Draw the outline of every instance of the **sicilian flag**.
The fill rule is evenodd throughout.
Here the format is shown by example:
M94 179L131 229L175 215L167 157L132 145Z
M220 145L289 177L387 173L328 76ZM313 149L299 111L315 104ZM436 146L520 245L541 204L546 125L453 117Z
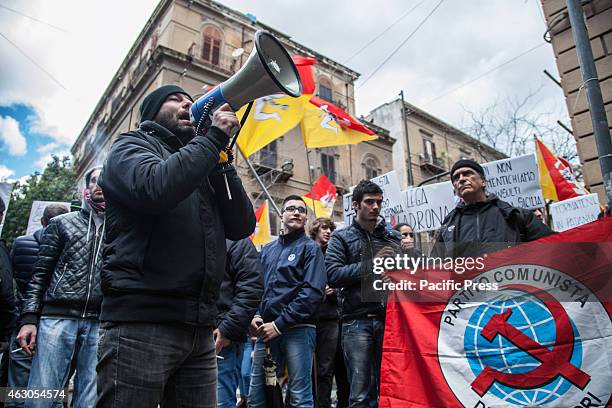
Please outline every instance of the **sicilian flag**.
M254 233L250 237L254 245L259 246L263 245L271 241L271 237L268 204L268 200L265 200L263 204L257 209L255 213L256 219L256 227Z
M587 194L589 193L578 185L571 166L566 160L558 157L538 138L536 138L536 147L539 170L540 170L540 181L544 198L556 201L562 201L571 198Z
M342 109L332 103L315 96L310 99L310 103L305 105L301 126L305 146L309 148L316 148L341 145L356 144L365 141L373 140L377 138L376 134L362 124Z
M333 209L337 196L336 186L324 175L322 173L312 187L312 188L303 198L306 204L314 211L315 217L326 217L331 218L333 213Z
M612 392L612 216L563 232L476 258L464 258L462 263L455 262L454 272L439 276L430 271L405 271L390 274L396 284L413 279L422 290L416 294L405 287L389 292L383 346L379 408L609 407ZM467 267L467 259L474 263L460 276L457 266ZM436 290L436 295L425 301L427 290Z

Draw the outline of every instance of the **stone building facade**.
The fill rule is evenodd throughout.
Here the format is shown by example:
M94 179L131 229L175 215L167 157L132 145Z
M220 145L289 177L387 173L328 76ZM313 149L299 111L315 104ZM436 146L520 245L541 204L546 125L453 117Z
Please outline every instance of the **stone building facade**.
M573 135L577 144L577 149L583 168L583 176L586 187L592 192L597 192L602 205L605 200L605 194L594 135L592 123L587 101L586 93L582 87L583 82L572 32L567 12L566 0L542 0L543 9L548 27L546 37L550 39L554 52L569 115L571 119ZM612 0L592 0L584 2L583 8L599 81L607 115L608 127L612 129Z
M425 181L438 176L440 181L449 179L443 174L449 171L454 162L462 158L469 158L481 163L497 160L507 156L415 106L405 102L405 109L402 111L402 102L400 98L375 108L365 119L367 123L381 126L389 130L391 137L395 140L392 151L393 165L397 172L402 188L412 185L416 186ZM410 184L408 172L410 162L413 180ZM406 117L406 125L403 119L404 113Z
M206 87L215 85L225 80L238 70L246 60L253 47L253 36L256 30L264 29L277 37L291 54L314 57L319 62L314 66L317 95L343 108L351 114L355 115L354 81L359 77L358 73L294 41L288 36L258 21L255 16L242 13L210 0L161 0L103 94L72 148L78 177L93 165L102 163L112 143L120 133L136 128L139 122L138 109L143 98L151 91L164 84L177 84L195 97L202 95ZM351 146L342 146L305 150L299 126L249 158L277 204L288 194L304 195L309 189L310 182L316 180L320 174L326 174L342 193L363 178L392 170L391 154L394 141L386 130L376 125L370 125L379 137L373 141ZM256 208L265 198L253 174L242 157L238 157L235 164ZM337 200L334 215L337 220L342 220L341 200ZM272 234L278 231L279 219L271 212Z

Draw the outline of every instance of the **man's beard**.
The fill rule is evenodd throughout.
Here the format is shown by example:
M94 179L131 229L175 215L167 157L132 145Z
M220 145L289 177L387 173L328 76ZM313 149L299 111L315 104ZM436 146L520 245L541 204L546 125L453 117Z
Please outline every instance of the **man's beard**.
M195 135L195 129L191 126L182 126L178 124L178 120L175 116L168 113L160 112L155 120L158 124L164 127L176 136L177 136L183 145L187 144L188 142L192 140Z

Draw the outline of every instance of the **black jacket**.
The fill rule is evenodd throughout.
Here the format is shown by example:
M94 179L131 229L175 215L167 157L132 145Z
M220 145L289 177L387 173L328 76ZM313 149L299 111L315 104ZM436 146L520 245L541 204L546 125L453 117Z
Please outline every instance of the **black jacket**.
M21 314L23 299L32 275L34 264L37 258L44 229L40 228L31 235L18 236L13 243L11 255L13 270L13 275L16 285L15 297L18 317ZM19 326L19 322L16 324Z
M7 342L15 325L15 306L14 293L11 262L4 240L0 240L0 342Z
M338 299L337 294L338 290L337 289L329 295L325 295L322 303L319 308L318 315L318 319L320 322L338 320L340 316L339 309ZM327 246L320 248L325 256ZM325 275L327 280L327 274L325 270Z
M461 203L452 211L445 218L437 234L437 241L430 256L443 257L473 257L521 243L538 239L552 233L548 227L536 218L531 211L517 208L491 194L486 201L468 205Z
M40 316L70 317L90 319L97 319L100 312L101 294L99 285L100 277L102 234L103 225L97 227L88 208L84 208L77 212L73 212L54 217L45 229L42 237L38 256L33 268L31 279L24 296L21 315L21 324L36 324Z
M216 304L218 309L217 320L217 327L226 338L238 342L244 342L247 331L261 299L263 291L263 268L257 252L249 237L238 241L227 240L227 262L225 274L221 287L219 298Z
M362 318L376 315L380 320L384 319L385 308L384 299L369 302L382 295L371 292L373 280L379 278L373 274L373 256L384 246L390 246L399 253L401 238L398 232L389 228L382 219L371 234L355 221L347 228L335 231L332 236L328 245L325 258L328 277L328 283L331 287L340 288L339 298L341 303L342 320ZM364 293L368 293L368 299L362 299L362 286L366 289Z
M237 240L249 236L255 228L255 218L252 206L233 166L222 170L218 164L220 150L227 145L229 137L216 127L212 127L205 136L197 136L184 146L176 136L155 122L146 121L136 130L121 134L112 146L99 181L105 195L107 220L102 281L103 300L101 321L179 322L214 326L216 319L216 303L225 268L226 252L225 238ZM228 199L223 173L225 171L232 198Z

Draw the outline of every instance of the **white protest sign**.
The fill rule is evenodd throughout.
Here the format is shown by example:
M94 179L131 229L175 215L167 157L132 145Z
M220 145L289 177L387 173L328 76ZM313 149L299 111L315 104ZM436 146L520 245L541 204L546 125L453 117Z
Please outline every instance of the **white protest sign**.
M589 194L554 203L550 205L550 211L552 218L552 222L553 230L559 232L574 228L591 222L597 220L600 210L600 206L597 194Z
M398 223L406 223L412 226L414 232L422 232L436 230L440 228L442 222L448 213L454 209L458 201L453 192L452 186L450 182L444 182L409 189L402 192L404 201L403 204L404 211L398 216Z
M10 198L13 186L13 184L11 183L2 182L1 184L0 182L0 197L3 201L5 205L5 208L4 215L1 222L0 223L0 235L1 233L4 225L4 221L6 217L8 211L8 207L10 202Z
M371 179L371 181L377 184L383 191L383 200L380 214L384 217L385 221L390 222L392 217L396 219L403 211L403 201L399 181L395 170Z
M33 201L27 228L26 235L30 235L34 233L38 229L42 228L41 220L44 210L48 205L53 204L57 204L65 206L68 211L70 208L70 203L66 202L39 201Z
M344 225L347 227L351 225L355 217L355 211L352 207L352 193L348 193L343 195L343 205Z
M518 208L532 209L544 207L545 203L543 198L536 159L534 153L522 156L495 161L481 165L485 171L487 192L495 194L499 198Z

